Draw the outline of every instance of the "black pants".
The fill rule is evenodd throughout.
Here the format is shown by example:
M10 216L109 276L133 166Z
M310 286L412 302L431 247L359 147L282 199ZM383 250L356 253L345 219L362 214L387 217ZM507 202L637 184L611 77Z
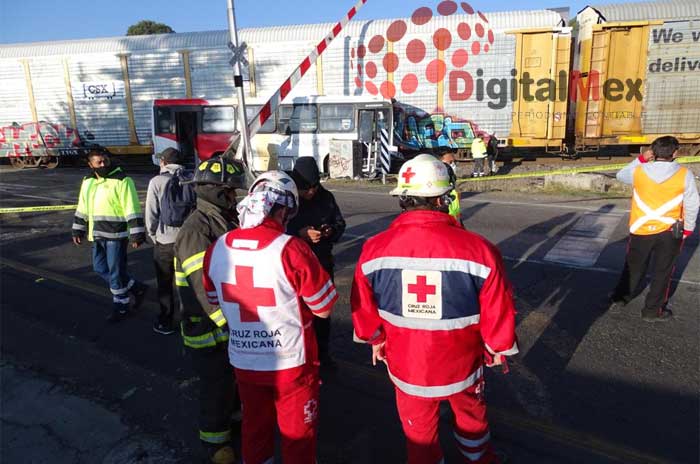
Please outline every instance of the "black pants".
M174 286L174 244L162 244L156 243L154 246L154 260L156 275L158 295L158 299L160 308L159 322L163 324L167 325L172 324L175 306Z
M329 358L329 349L331 325L331 318L325 318L313 317L313 325L317 341L319 352L319 358L322 362ZM322 266L328 273L334 282L334 263L331 256L330 260L326 259L319 259Z
M236 405L236 390L234 378L234 371L228 359L227 343L219 343L216 347L197 349L188 349L191 355L194 370L200 380L199 391L199 419L200 441L216 445L227 443L231 441L231 417Z
M649 293L645 299L644 312L655 312L663 308L667 301L670 284L675 265L675 261L680 253L682 240L673 238L670 230L659 234L649 235L630 235L629 240L625 266L613 296L614 300L628 303L642 292L643 288L641 284L644 278L652 256L654 261Z

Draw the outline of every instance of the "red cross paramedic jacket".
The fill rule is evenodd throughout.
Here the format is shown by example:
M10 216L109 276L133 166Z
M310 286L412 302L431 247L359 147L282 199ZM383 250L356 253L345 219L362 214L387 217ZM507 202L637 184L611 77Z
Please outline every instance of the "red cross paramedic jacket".
M229 329L229 358L239 381L268 385L280 385L307 374L317 373L318 360L317 345L312 325L313 315L330 311L338 297L334 285L307 244L300 239L284 234L282 226L267 218L261 225L250 229L236 229L219 238L208 250L204 258L204 285L210 304L220 307Z
M356 268L351 297L352 317L357 337L372 344L386 341L385 350L389 374L396 387L410 395L427 398L443 398L460 392L474 385L482 378L484 353L511 355L518 352L515 331L515 313L511 291L498 250L481 236L465 230L448 214L423 210L402 213L387 230L368 240L364 246Z

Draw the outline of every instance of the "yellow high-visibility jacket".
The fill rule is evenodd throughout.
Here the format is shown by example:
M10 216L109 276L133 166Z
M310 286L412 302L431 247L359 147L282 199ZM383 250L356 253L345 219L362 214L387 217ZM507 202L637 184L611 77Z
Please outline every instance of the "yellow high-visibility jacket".
M143 215L133 180L124 173L120 167L115 167L105 178L98 178L95 174L85 177L81 185L77 207L72 228L72 235L80 237L87 235L88 240L103 239L113 240L130 238L132 242L145 242L145 229Z

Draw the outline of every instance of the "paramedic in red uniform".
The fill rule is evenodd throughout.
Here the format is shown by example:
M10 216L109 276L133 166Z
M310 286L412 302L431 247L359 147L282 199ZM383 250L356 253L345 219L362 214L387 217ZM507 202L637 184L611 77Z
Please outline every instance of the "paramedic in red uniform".
M387 230L369 239L364 246L356 268L351 297L352 315L356 336L372 345L373 360L386 362L389 376L395 385L397 408L407 440L408 464L440 464L444 458L438 439L439 403L447 400L455 414L454 436L465 463L492 464L500 462L491 448L484 398L483 366L501 365L504 356L516 355L515 313L510 284L506 276L501 256L495 246L477 234L464 230L448 212L452 188L445 164L428 155L421 155L404 164L399 174L398 186L390 194L399 197L402 213Z
M229 359L235 370L243 407L242 442L243 461L247 464L265 464L273 462L275 424L280 428L284 464L314 464L316 460L316 434L319 405L319 368L318 351L312 323L314 317L327 318L338 298L335 286L309 247L302 239L284 234L285 227L297 210L299 202L296 186L290 177L280 171L272 171L259 176L251 187L248 196L238 204L240 228L224 235L210 247L204 259L204 283L210 303L217 308L211 318L229 326Z

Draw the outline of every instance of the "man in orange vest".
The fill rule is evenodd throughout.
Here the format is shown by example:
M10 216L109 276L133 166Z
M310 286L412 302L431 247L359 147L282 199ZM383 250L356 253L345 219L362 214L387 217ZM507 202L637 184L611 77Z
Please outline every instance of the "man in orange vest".
M679 142L675 137L665 136L654 141L651 148L617 174L617 179L633 186L633 196L629 222L630 234L625 265L617 287L611 297L612 306L626 304L641 293L640 284L646 273L650 257L655 256L650 287L642 312L642 318L647 322L668 321L674 316L666 306L670 284L676 259L680 253L683 240L691 235L694 229L700 206L700 200L692 172L674 161L679 149Z

